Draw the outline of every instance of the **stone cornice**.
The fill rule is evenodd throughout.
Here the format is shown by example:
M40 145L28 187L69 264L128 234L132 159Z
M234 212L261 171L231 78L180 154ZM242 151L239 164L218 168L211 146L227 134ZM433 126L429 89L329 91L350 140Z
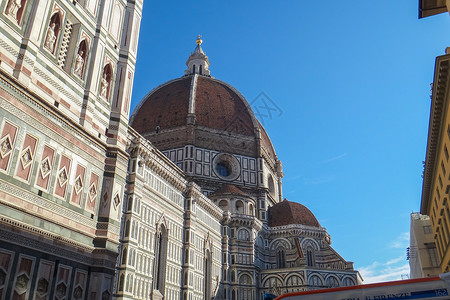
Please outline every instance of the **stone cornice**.
M429 214L428 210L431 196L431 188L433 183L437 160L437 156L439 155L439 146L441 142L445 124L445 116L447 115L448 99L449 72L450 60L450 55L444 55L436 58L435 70L432 93L432 101L431 105L429 126L424 174L423 175L423 182L421 206L421 214Z
M129 126L129 134L128 138L129 140L128 151L131 155L133 157L138 159L138 164L144 164L181 192L184 193L186 188L187 180L185 179L183 171L180 169L162 153L147 140L140 135L133 129Z
M319 239L325 238L329 236L327 233L326 228L322 227L315 227L297 224L292 224L292 225L273 227L265 227L265 234L264 234L266 238L284 237L293 236L306 236L314 238L321 238Z
M263 227L262 222L255 217L253 216L241 214L237 214L233 213L235 214L231 214L231 222L229 222L233 225L236 225L240 227L250 227L258 231L261 231Z
M223 212L219 207L214 204L211 200L201 193L201 190L199 186L193 182L189 182L187 194L191 195L195 200L197 204L198 205L212 215L216 220L220 221L222 220Z

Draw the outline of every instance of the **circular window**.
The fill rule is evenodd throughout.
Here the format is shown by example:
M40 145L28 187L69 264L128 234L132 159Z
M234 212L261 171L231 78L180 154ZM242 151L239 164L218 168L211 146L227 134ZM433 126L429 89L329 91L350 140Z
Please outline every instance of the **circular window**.
M233 155L222 153L215 156L213 160L213 169L215 174L221 179L230 181L235 179L239 176L240 172L240 166L238 161Z
M231 169L228 163L226 162L221 162L216 165L216 170L218 174L219 175L225 177L229 176L231 173Z

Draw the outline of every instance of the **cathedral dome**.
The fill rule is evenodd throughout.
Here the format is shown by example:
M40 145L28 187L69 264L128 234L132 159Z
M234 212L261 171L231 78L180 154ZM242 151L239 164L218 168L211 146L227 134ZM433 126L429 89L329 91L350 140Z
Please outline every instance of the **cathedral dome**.
M140 102L136 107L130 118L130 126L143 136L152 142L158 149L163 151L192 145L200 148L214 150L220 153L230 153L254 157L267 156L275 166L277 159L275 151L269 137L257 119L248 101L232 86L210 76L209 61L201 46L201 41L199 37L195 50L190 56L186 64L187 66L184 76L167 82L150 91Z
M194 74L175 79L159 86L153 90L143 98L132 115L131 126L141 134L152 133L158 130L167 130L191 124L196 126L231 132L247 136L254 136L256 120L246 100L232 87L224 82L208 77Z
M310 226L315 227L321 227L319 223L314 215L308 208L303 205L299 203L288 201L287 199L270 207L268 211L269 221L269 226L271 227L284 226L293 224L297 224Z

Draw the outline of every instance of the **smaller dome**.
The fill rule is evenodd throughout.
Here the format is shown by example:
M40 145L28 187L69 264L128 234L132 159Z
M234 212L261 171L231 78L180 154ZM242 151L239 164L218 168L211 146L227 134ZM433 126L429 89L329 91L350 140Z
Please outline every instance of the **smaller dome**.
M284 226L293 224L297 224L310 226L315 227L321 227L319 223L314 215L308 208L303 205L299 203L288 201L286 198L284 201L280 202L269 208L268 212L269 222L270 227Z

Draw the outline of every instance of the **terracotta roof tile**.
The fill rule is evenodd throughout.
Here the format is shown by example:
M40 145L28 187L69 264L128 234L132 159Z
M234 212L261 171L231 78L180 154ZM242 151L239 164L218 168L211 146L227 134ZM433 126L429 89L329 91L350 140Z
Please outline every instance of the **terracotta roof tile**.
M159 88L142 100L144 102L133 118L131 126L138 132L142 134L151 132L155 132L156 127L159 126L161 130L178 127L185 125L187 121L188 108L190 93L191 77L184 77Z
M254 134L254 129L252 119L250 114L242 99L235 92L225 85L218 81L205 77L198 76L195 105L196 124L201 126L228 131L250 136Z
M266 149L273 159L276 159L276 154L272 143L267 133L264 128L260 123L258 120L258 122L259 127L261 134L261 140L262 146Z
M268 214L269 220L269 226L273 227L280 226L284 226L294 224L298 224L316 227L320 227L320 225L313 213L307 208L303 205L299 203L289 201L285 199L284 201L280 202L269 208Z

